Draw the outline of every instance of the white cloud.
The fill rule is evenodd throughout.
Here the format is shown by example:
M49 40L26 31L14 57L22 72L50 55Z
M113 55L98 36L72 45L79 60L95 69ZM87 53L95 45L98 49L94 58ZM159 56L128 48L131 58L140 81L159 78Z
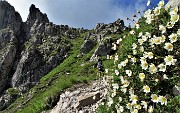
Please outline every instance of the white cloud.
M127 17L132 17L132 13L133 15L135 13L137 9L144 10L146 3L143 2L147 0L132 0L132 2L129 0L130 1L124 0L50 0L8 0L8 2L12 4L15 8L21 15L24 21L25 21L27 17L29 12L29 8L32 3L36 5L43 13L47 13L49 20L57 24L66 24L70 26L75 27L93 28L98 23L109 23L114 21L119 18L121 19L125 19ZM128 21L124 20L126 25L128 25ZM129 2L129 4L124 5L124 2Z

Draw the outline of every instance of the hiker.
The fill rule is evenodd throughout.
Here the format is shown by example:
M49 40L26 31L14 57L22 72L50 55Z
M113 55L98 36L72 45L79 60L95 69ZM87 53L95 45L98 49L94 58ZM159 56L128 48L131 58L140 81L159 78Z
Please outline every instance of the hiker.
M102 59L101 61L100 57L98 57L97 66L97 67L99 71L99 76L101 76L104 71L104 66L103 68Z

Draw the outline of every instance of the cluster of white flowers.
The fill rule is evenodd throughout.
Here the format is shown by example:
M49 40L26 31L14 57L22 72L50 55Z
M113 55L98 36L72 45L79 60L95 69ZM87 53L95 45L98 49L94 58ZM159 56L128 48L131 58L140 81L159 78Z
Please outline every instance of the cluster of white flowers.
M166 73L168 68L176 65L177 59L174 55L175 51L176 41L177 43L180 36L180 28L176 31L169 34L168 30L173 29L177 22L179 22L178 7L174 7L176 8L171 8L169 13L170 19L168 22L164 23L159 22L158 25L155 25L156 29L155 33L151 34L151 31L145 31L138 33L136 30L140 28L140 26L137 22L135 25L135 29L130 31L130 35L134 36L138 35L136 40L131 46L132 53L127 56L123 62L116 53L115 58L116 63L114 63L117 68L113 72L113 76L119 77L119 81L115 80L112 80L111 87L110 95L107 100L107 105L110 107L116 100L115 107L117 113L121 113L125 111L129 111L132 113L137 113L141 111L146 112L152 113L154 110L156 108L148 103L155 103L159 105L167 105L168 100L165 96L161 95L155 93L154 89L154 85L164 79L169 79L169 75ZM147 25L152 23L154 21L158 20L161 13L162 9L165 10L163 6L164 6L164 0L161 0L158 4L158 6L152 10L148 9L144 14L145 21ZM123 39L118 39L117 44L123 41L124 37ZM147 7L152 3L148 0ZM165 53L158 53L156 50L161 51ZM139 86L134 86L135 81L137 85ZM120 97L118 102L117 97ZM114 97L117 99L114 101Z

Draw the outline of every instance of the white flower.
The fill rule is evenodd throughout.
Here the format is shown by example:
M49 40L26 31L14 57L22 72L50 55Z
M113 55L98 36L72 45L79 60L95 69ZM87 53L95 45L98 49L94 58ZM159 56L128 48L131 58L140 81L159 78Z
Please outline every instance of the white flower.
M132 55L128 55L127 54L128 58L132 58Z
M162 0L158 3L158 7L160 7L164 6L164 0Z
M138 110L137 109L133 109L132 108L131 113L138 113Z
M167 100L164 96L160 96L159 95L158 100L161 104L162 106L163 104L167 105Z
M178 29L177 34L178 35L180 36L180 29Z
M153 12L151 11L153 10L149 9L144 13L144 17L146 18L150 17L148 16Z
M158 65L159 71L165 72L166 70L166 64L165 66L162 62L162 64Z
M140 28L140 25L137 23L136 22L134 26L137 28L135 29L138 29Z
M137 47L137 46L134 42L132 45L132 49L136 49Z
M161 37L156 37L155 39L154 37L154 42L156 45L161 44Z
M171 21L175 23L176 21L177 23L179 19L179 15L177 14L173 15L171 15Z
M132 104L136 104L138 100L138 96L133 94L129 96L130 100L131 102L132 100Z
M147 41L148 37L144 35L142 37L143 42Z
M119 71L117 70L115 70L115 74L118 75L119 75Z
M110 107L113 103L113 99L109 97L108 100L107 105Z
M138 39L138 42L141 46L143 44L144 40L142 39Z
M166 30L165 26L161 25L159 25L159 30L163 32L162 33L163 35L166 31Z
M119 44L122 40L122 38L119 38L116 43L117 44Z
M153 107L151 105L148 110L149 113L152 113L153 111Z
M126 80L125 80L121 83L124 85L120 87L125 88L129 86L130 82Z
M131 32L130 30L130 34L133 34L131 35L135 34L135 32L133 29Z
M165 44L164 48L169 51L172 51L173 49L173 45L170 43L165 43Z
M151 37L151 34L148 32L146 32L145 36L149 38Z
M143 101L141 101L141 105L142 105L144 109L147 109L147 102Z
M124 77L122 76L120 76L120 79L123 84L124 81Z
M128 76L130 77L132 75L132 71L131 70L127 70L125 71Z
M150 87L146 85L147 86L143 86L143 89L145 93L149 93L150 91Z
M173 43L177 41L177 34L172 33L169 37L171 43Z
M172 15L177 14L178 10L178 7L177 6L175 7L172 9L171 8L170 15Z
M143 34L141 31L138 36L139 37L141 37Z
M160 14L160 9L161 8L157 7L154 9L154 13L156 16Z
M168 22L166 26L168 28L173 28L173 27L175 23L173 22Z
M117 45L114 43L112 43L112 50L117 50Z
M111 96L112 98L116 96L116 90L113 90L112 94L111 92Z
M132 60L131 61L134 63L136 63L136 58L134 57L130 59Z
M143 55L144 58L148 58L148 52L144 52Z
M176 61L177 61L177 59L173 59L173 56L171 55L169 55L164 58L165 64L170 66L171 65L175 65Z
M139 77L141 81L144 81L145 75L144 73L139 73Z
M142 61L141 64L142 69L146 70L148 67L148 63L146 61Z
M147 5L148 6L149 6L151 2L152 1L148 0Z
M163 79L169 79L165 73L163 76Z
M157 68L156 67L152 62L149 67L149 72L152 74L157 72Z
M122 97L119 97L119 102L123 101L122 100Z
M141 105L137 104L134 106L134 107L138 109L138 110L142 108Z
M127 103L129 104L126 104L126 108L129 109L133 108L132 107L131 103Z
M119 89L119 85L117 83L113 83L112 85L113 89Z
M134 91L132 87L129 89L129 93L130 95L134 94Z
M137 50L133 50L133 55L136 55L137 54Z
M155 103L158 103L158 96L155 94L151 94L151 101Z
M118 54L116 54L115 57L115 61L118 61Z
M111 56L107 55L107 59L110 59L110 57Z
M151 52L148 52L148 58L151 59L155 56L152 55L155 55Z
M108 69L105 69L105 73L108 73Z
M146 59L145 57L144 57L140 57L140 59L141 63L147 60Z
M163 34L160 38L161 43L165 42L166 37L165 37Z
M125 93L127 92L127 88L121 88L121 90L124 94Z
M124 109L123 106L119 106L119 110L118 108L117 113L123 113Z
M140 52L144 52L144 47L142 46L140 46L140 50L139 48Z

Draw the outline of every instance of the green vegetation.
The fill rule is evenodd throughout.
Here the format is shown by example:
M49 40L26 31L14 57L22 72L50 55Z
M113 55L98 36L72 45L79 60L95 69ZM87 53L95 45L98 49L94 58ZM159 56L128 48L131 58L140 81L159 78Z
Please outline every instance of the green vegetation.
M47 110L53 107L53 103L56 98L58 98L58 97L63 90L70 87L74 84L81 83L87 83L91 80L93 80L97 78L95 71L96 73L96 68L93 68L94 64L94 62L89 62L88 60L91 56L94 50L94 49L88 54L81 57L77 57L79 53L80 47L84 40L83 39L84 34L82 34L81 37L72 40L72 47L70 52L69 53L69 57L65 60L58 66L55 68L41 79L39 84L33 88L27 93L16 100L5 112L8 113L35 113L40 112L44 110Z
M108 69L108 73L105 75L110 86L106 101L102 104L97 111L99 113L130 113L128 112L137 113L137 112L144 113L151 112L158 113L180 113L180 96L173 95L172 89L175 85L180 86L180 69L179 64L180 56L179 52L180 44L180 28L179 30L180 22L178 14L177 16L178 9L173 9L166 11L163 7L159 7L159 9L155 9L152 11L148 11L145 13L145 17L142 17L131 31L124 31L120 34L112 34L105 37L112 37L109 39L107 38L102 41L107 42L112 42L117 45L117 49L114 54L108 60L106 56L102 57L103 63L106 70ZM90 58L98 45L90 52L85 55L79 55L80 47L84 41L83 37L87 34L85 33L76 39L70 39L67 41L71 42L71 49L68 55L69 55L64 61L41 79L39 84L33 88L27 93L16 100L5 112L8 113L38 113L52 108L56 102L60 93L65 89L70 87L78 83L86 83L97 78L97 69L93 67L95 62L89 62ZM11 89L8 91L12 94L16 94L17 90ZM50 56L56 54L57 50L51 52Z
M180 113L180 100L179 96L174 96L172 89L175 85L180 86L180 78L179 74L180 70L179 65L180 56L179 52L180 44L180 22L177 8L174 8L167 11L162 7L159 6L152 11L148 10L142 18L136 23L134 28L129 32L124 32L120 38L122 38L116 53L113 57L114 61L114 64L108 68L109 72L106 76L107 76L113 80L106 80L110 85L109 93L107 96L107 100L98 108L98 113L110 113L114 112L123 113L138 113L136 112L145 113L147 112L152 113ZM118 37L118 35L111 35L114 37Z

